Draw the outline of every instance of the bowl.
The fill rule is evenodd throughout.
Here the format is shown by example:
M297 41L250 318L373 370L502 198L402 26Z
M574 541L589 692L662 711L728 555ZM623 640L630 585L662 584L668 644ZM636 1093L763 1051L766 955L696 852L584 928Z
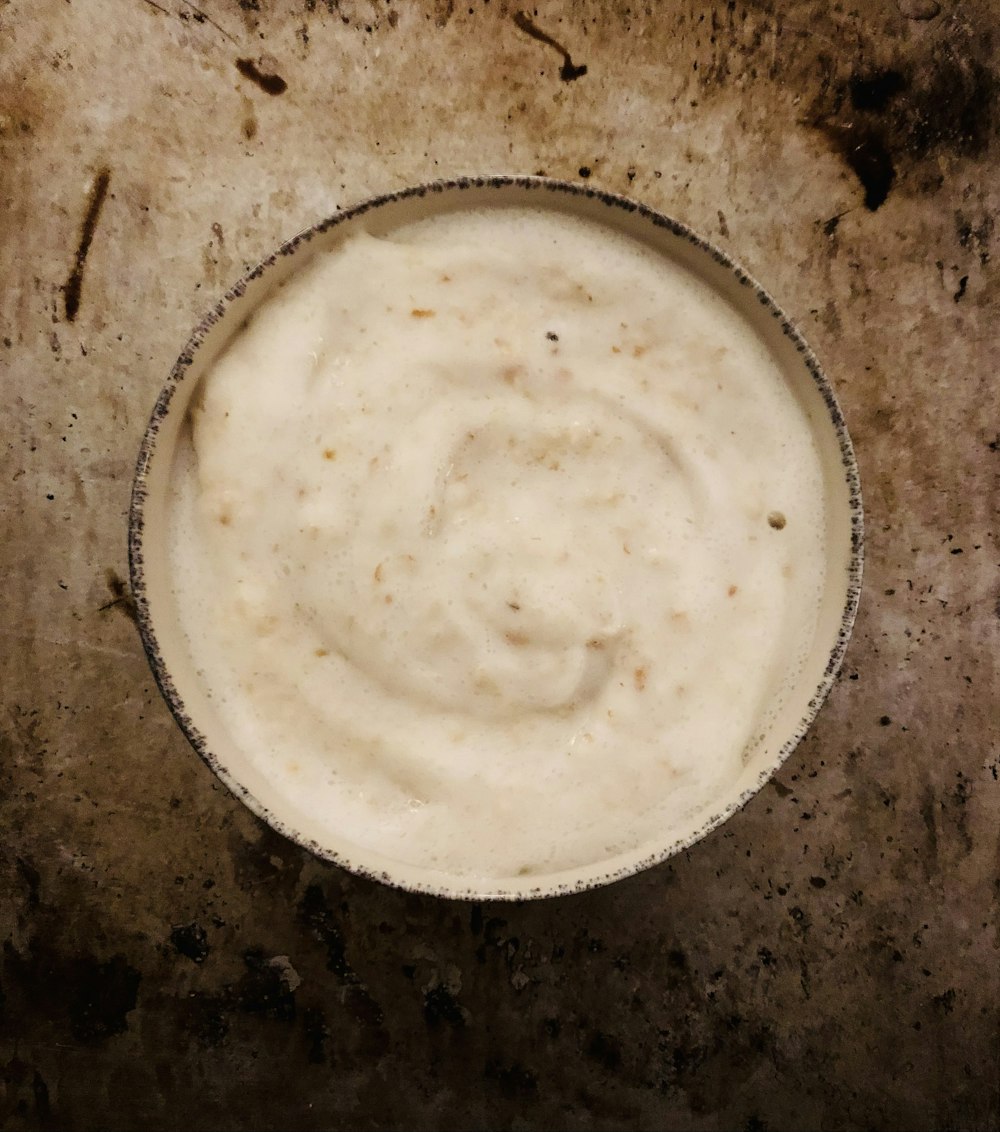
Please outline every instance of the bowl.
M464 899L534 899L579 891L635 874L689 848L743 807L778 769L808 729L834 683L850 635L860 595L863 525L858 471L847 429L832 389L801 334L764 289L726 255L684 225L629 199L572 183L532 177L488 176L427 184L372 199L339 213L292 238L242 279L210 310L194 331L161 390L142 441L134 481L129 521L129 561L139 628L151 669L168 707L195 751L236 797L275 830L318 856L358 874L413 891ZM170 546L171 505L192 402L203 376L263 302L323 252L340 247L347 236L360 230L378 238L415 223L474 210L492 212L498 209L530 209L598 224L608 232L624 235L705 286L738 313L772 359L807 424L822 478L824 570L814 632L804 641L796 678L773 706L740 767L702 807L630 844L613 844L586 861L488 876L415 862L358 842L311 809L234 736L182 623Z

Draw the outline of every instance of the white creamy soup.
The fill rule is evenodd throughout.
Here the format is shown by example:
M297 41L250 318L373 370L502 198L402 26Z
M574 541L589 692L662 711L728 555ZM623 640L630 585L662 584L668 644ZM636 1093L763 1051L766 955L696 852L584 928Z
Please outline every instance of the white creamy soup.
M389 239L358 233L316 259L267 299L202 381L176 477L171 534L176 597L191 650L221 717L240 748L305 812L347 841L412 865L473 878L515 877L585 866L669 837L671 829L720 809L811 645L823 576L823 489L820 465L805 415L761 341L733 308L677 264L595 224L541 211L496 209L448 215L397 230Z

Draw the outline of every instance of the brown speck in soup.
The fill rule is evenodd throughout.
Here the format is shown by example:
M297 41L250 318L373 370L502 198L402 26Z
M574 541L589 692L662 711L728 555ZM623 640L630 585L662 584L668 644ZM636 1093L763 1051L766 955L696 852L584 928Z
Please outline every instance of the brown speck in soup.
M315 651L315 656L319 658L325 657L329 655L328 649L322 648L317 648Z
M523 647L529 643L529 638L525 633L518 631L510 631L505 634L505 638L508 643L515 647Z
M645 667L639 667L634 670L633 676L634 684L637 691L644 692L646 685L647 671Z
M384 602L388 605L393 603L394 599L392 594L386 594L384 598Z
M375 568L373 572L373 578L376 583L381 583L382 579L382 563L379 563Z
M323 453L323 458L328 461L332 461L336 460L337 456L336 450L331 448L326 448Z
M738 587L734 584L731 584L728 588L727 592L729 597L735 596L738 591Z
M434 317L436 312L431 309L415 308L411 310L411 317L419 319L424 319Z
M507 602L508 608L515 612L519 612L521 608L520 604L516 602L511 601Z
M587 640L586 647L589 649L598 651L605 649L605 642L598 638Z
M786 515L779 511L772 511L767 515L767 520L770 527L776 530L780 530L784 529L787 523Z

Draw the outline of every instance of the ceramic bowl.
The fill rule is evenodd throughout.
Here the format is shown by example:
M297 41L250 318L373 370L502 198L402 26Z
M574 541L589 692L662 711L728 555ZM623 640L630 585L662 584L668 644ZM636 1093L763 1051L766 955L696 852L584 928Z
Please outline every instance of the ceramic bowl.
M857 467L846 427L833 391L801 334L762 287L724 254L683 225L632 201L579 185L547 179L493 176L430 184L370 200L334 216L290 240L235 285L197 326L161 390L143 439L134 482L129 527L131 581L142 639L155 679L173 715L195 750L227 787L264 822L313 853L354 872L406 889L455 898L525 899L564 894L611 882L656 864L696 843L741 808L773 775L805 733L831 689L847 645L859 599L862 561L862 509ZM333 247L349 229L361 225L375 235L449 210L511 205L548 209L588 219L629 235L688 270L736 307L766 343L809 421L825 478L827 567L816 633L798 682L775 714L766 739L714 807L684 828L665 829L656 843L583 867L557 873L478 882L467 877L441 876L363 849L305 817L261 770L255 769L220 722L179 623L168 557L166 522L174 459L191 398L201 377L251 313L283 280L320 251Z

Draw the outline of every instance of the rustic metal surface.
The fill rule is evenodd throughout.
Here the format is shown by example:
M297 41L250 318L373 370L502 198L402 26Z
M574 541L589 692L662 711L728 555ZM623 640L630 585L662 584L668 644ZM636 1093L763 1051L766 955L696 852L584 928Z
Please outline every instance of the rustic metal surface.
M991 350L1000 313L996 257L998 56L990 0L876 0L856 8L819 2L541 3L527 14L503 0L389 4L359 0L0 0L0 394L3 402L0 663L0 937L0 1125L12 1128L936 1128L996 1129L1000 1123L1000 556L997 518L1000 436ZM357 199L442 175L544 171L631 194L706 233L757 275L805 330L835 384L859 453L869 524L865 595L843 676L816 726L773 784L709 840L670 863L603 891L532 906L454 904L390 891L317 862L264 828L221 788L187 746L155 691L130 615L125 578L125 522L132 465L154 396L194 322L240 272L298 229Z

